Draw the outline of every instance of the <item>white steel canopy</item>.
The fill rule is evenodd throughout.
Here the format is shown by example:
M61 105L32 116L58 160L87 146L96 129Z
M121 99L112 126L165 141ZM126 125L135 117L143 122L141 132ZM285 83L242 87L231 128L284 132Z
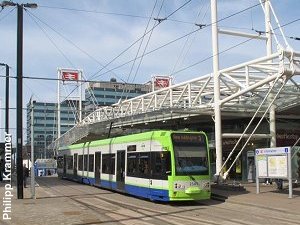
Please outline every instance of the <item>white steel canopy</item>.
M209 74L204 76L143 95L127 100L122 101L111 106L101 107L90 114L79 123L58 139L51 146L56 148L74 143L88 135L93 125L97 124L99 128L103 127L103 132L107 132L105 128L112 122L114 127L172 119L194 115L214 115L214 93L213 74ZM296 82L297 78L300 74L300 53L285 50L281 50L271 55L253 60L239 65L224 69L219 71L220 89L220 106L222 112L234 112L238 115L240 113L264 113L268 108L270 99L266 100L267 95L272 94L276 97L274 103L278 112L300 105L300 84Z

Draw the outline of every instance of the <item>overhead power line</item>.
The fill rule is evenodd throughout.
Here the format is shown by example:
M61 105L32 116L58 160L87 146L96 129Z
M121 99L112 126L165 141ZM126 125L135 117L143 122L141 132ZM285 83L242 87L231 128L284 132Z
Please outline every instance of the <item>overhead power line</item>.
M155 25L142 36L139 38L124 50L118 55L115 57L102 68L95 73L92 77L93 78L104 69L105 69L113 62L126 52L130 49L143 38L153 30L159 25L162 23L158 23ZM179 7L174 11L164 18L166 18L167 19L180 9L182 8L192 1L193 0L189 0Z
M215 56L213 55L210 56L205 58L195 63L194 63L191 65L177 71L176 71L170 75L173 75L188 69L195 66L208 60L213 58ZM248 42L254 39L255 38L250 38L246 40L241 42L226 49L219 52L217 55L220 55L231 50Z
M27 79L40 80L57 81L67 81L63 79L53 78L48 78L44 76L43 77L33 76L23 76L23 79ZM76 80L77 83L77 81L80 82L87 82L100 83L104 81L94 80L89 80L83 79L85 80ZM9 78L15 79L18 77L16 76L9 76ZM5 78L7 76L3 75L0 75L1 78Z
M4 19L9 15L13 12L11 11L13 11L17 8L15 7L14 7L10 10L8 11L10 12L8 12L3 16L0 18L0 22ZM4 11L3 10L3 8L2 8L0 12Z
M161 46L148 52L146 52L143 56L139 56L142 57L148 55L156 51L173 43L187 36L204 28L205 28L209 27L213 25L213 23L211 23L204 26L198 28L200 29L195 30L184 35ZM246 11L254 8L261 5L258 3L256 4L255 4L246 8L232 14L222 18L217 21L216 23L223 21L237 15ZM130 48L137 42L141 39L142 38L140 38L129 47L111 61L107 64L106 63L105 68L111 64L116 59L126 51ZM110 72L127 64L132 62L134 60L130 60L126 62L107 71L106 73L109 72ZM105 74L105 73L102 73L96 76L96 74L97 74L103 70L103 68L102 68L93 75L92 78L99 77ZM153 29L161 23L159 23L147 32L148 34ZM167 18L171 15L173 15L173 12L166 17ZM184 4L185 5L191 1L189 1ZM182 7L183 6L179 7L182 8Z
M142 37L141 37L127 48L123 51L120 54L107 64L100 70L91 77L93 77L105 68L119 57L125 52L128 50L139 41L140 41ZM218 20L217 22L219 22L225 20L241 13L258 6L259 4L255 4L255 5L248 7L235 13ZM153 52L170 44L185 37L190 34L187 34L170 42L160 47L149 52L147 52L142 56L144 56ZM166 18L170 17L172 15L181 8L183 7L191 1L191 0L185 3L172 13L167 16ZM153 29L159 25L159 23L151 29L145 34L147 35ZM124 65L130 63L128 62L127 62L118 67L118 68ZM210 24L208 24L205 28L212 25L212 23ZM77 89L75 88L69 95ZM199 30L199 29L196 30L192 32L193 33ZM106 72L109 72L113 70L110 70ZM132 62L132 61L133 60L129 61ZM66 99L68 97L67 95ZM114 69L116 69L115 67Z
M127 77L127 82L129 82L131 75L135 65L135 63L140 51L145 37L145 33L146 33L150 24L151 19L152 18L149 18L145 29L144 32L143 38L141 39L138 49L136 53L135 58L131 66L130 71ZM152 17L153 14L156 7L157 3L158 0L156 0L152 9L151 13L151 17ZM124 87L122 94L121 95L121 99L123 96L124 92L126 92L125 88ZM151 36L152 32L151 34L150 32L150 38ZM163 3L162 4L163 6ZM126 97L127 99L127 96Z
M103 67L103 68L98 71L93 75L88 79L91 79L95 77L95 75L96 75L104 69L106 69L108 65L109 65L113 62L118 58L132 47L137 43L146 35L149 33L159 25L161 23L158 23L158 24L152 27L152 29L151 29L147 32L141 37L137 39L137 40L124 50L117 56ZM190 0L186 2L170 14L165 18L168 18L180 9L182 8L192 1L193 0ZM69 98L67 97L70 96L76 89L75 87L71 92L65 99ZM109 70L108 72L110 72ZM83 85L82 83L81 85Z
M150 17L138 15L127 14L121 13L108 12L93 10L88 10L72 8L61 7L49 6L43 6L39 5L39 7L44 8L55 9L64 10L80 12L92 13L108 15L122 16L127 17L140 18L145 19L152 18Z
M147 19L155 19L154 17L150 16L146 16L129 14L121 13L109 12L93 10L87 10L72 8L63 7L49 6L40 6L39 4L39 8L43 8L54 9L71 11L78 12L91 13L108 15L112 15L119 16L136 18ZM167 19L170 21L181 23L189 24L193 24L192 22L179 20L177 19ZM161 19L164 20L165 20L165 18Z
M198 31L202 28L206 28L212 25L214 23L211 23L207 25L207 26L199 28L174 40L163 45L155 49L145 53L143 56L145 56L154 52L158 50L183 38L193 33ZM112 60L101 69L94 74L91 78L99 77L105 73L103 73L97 76L95 76L119 57L127 51L139 41L143 38L141 37L133 43ZM260 5L260 3L253 5L237 12L220 19L216 22L219 22L227 19L237 15L241 13L256 7ZM109 72L128 64L134 61L134 59L127 62L126 62L121 65L107 71L106 73ZM148 31L145 35L146 35L158 26L161 23L158 23L158 24ZM75 87L69 95L70 96L76 89ZM210 56L205 61L209 59L214 56ZM184 6L191 1L191 0L184 4ZM170 16L171 15L174 13L172 13L168 15ZM143 57L141 56L136 59ZM240 45L239 43L236 47ZM199 64L200 62L196 63ZM168 16L166 17L167 19L168 17ZM178 71L174 72L177 73L177 72ZM66 99L68 97L67 95ZM179 70L182 71L184 70Z
M87 56L99 65L103 67L105 66L98 60L86 51L80 47L68 38L62 34L54 28L44 21L37 16L33 13L28 11L28 13L34 17L39 21L50 29L63 39L73 46L81 52ZM117 74L115 74L112 72L114 76L115 76L124 82L122 78L118 77Z

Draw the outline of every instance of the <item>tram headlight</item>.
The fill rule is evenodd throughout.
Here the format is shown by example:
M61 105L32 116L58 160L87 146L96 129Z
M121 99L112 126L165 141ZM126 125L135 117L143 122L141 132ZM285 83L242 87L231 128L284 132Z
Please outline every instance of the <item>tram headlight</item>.
M203 182L202 188L205 190L209 190L210 188L210 183L208 180L207 182Z

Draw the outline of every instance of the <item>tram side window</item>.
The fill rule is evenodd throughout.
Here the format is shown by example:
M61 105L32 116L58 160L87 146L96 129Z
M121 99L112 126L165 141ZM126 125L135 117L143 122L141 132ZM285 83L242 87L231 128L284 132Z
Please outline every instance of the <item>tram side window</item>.
M171 166L170 153L168 152L151 152L152 178L155 179L160 179L167 180L168 175L170 175L171 170ZM169 174L166 173L169 172Z
M73 156L67 156L66 161L68 171L69 170L73 169Z
M88 165L88 155L84 155L84 171L87 171Z
M79 155L78 158L78 170L81 171L83 170L83 155Z
M138 177L146 178L150 178L150 152L146 152L148 153L139 153L138 162Z
M103 154L102 157L102 173L109 174L115 174L115 154Z
M137 158L139 153L127 153L127 176L136 176L137 174Z
M89 170L87 171L92 172L94 171L94 155L89 155L89 167L88 165Z

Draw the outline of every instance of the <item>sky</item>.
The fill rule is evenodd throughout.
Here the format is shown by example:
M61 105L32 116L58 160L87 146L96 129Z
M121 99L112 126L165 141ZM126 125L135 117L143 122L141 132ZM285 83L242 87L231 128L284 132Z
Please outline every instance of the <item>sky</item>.
M50 78L57 78L57 68L64 68L82 69L86 79L91 80L109 81L113 76L118 81L138 83L147 83L153 75L171 75L175 84L186 81L212 72L212 58L210 15L210 0L84 0L53 0L49 1L37 0L31 2L39 6L35 9L26 9L23 16L24 20L23 42L23 76ZM220 29L227 29L255 34L255 30L264 30L264 14L258 0L218 0L218 16ZM243 44L237 45L248 39L229 36L219 35L219 47L220 51L231 49L219 55L221 69L266 55L266 47L264 41L251 40ZM16 77L17 10L13 7L6 7L0 13L0 62L8 64L11 68L11 75ZM289 37L300 37L300 17L299 12L300 0L271 0L272 4L281 25L289 24L283 27L284 33L290 46L296 51L300 51L300 42ZM57 85L56 81L24 79L23 94L23 104L25 108L31 96L38 101L44 101L55 102L57 97ZM3 141L5 86L5 78L0 77L1 84L0 93L0 141ZM10 106L14 108L16 104L16 81L12 79L10 87ZM15 129L15 110L10 109L10 127ZM276 31L281 45L286 48L278 29ZM202 24L209 25L200 30L194 24ZM5 69L0 67L0 75L5 75ZM14 1L18 3L26 3L30 1ZM159 23L157 19L168 18ZM24 128L26 119L24 110ZM274 42L273 50L277 50ZM278 26L273 22L274 29ZM69 90L65 92L66 96Z

